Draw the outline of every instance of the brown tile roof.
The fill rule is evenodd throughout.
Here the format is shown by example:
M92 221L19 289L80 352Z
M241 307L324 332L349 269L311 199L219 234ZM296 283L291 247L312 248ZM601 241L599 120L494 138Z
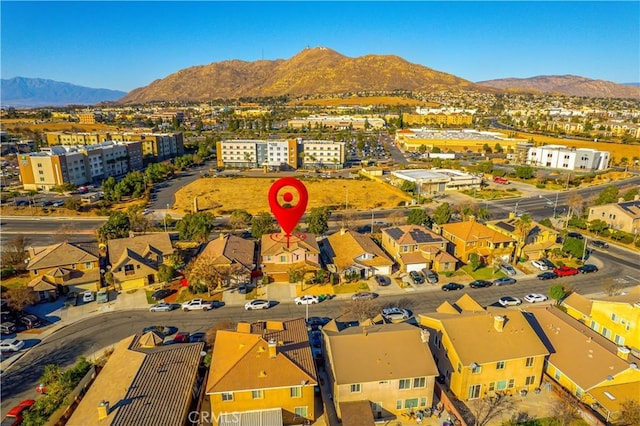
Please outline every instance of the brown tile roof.
M127 251L136 253L143 258L150 253L160 253L165 257L173 253L174 250L168 233L153 233L126 238L114 239L108 241L109 260L112 266L118 263Z
M291 237L288 246L287 241L283 234L273 233L273 234L264 234L261 239L261 256L270 255L275 256L283 252L292 252L301 249L308 253L319 253L320 251L315 235L309 233L303 234L305 239L298 238L296 235Z
M338 232L331 235L327 238L334 263L341 270L345 269L357 263L358 264L372 267L379 266L390 266L394 263L374 241L369 236L351 231ZM355 259L365 254L370 254L374 257L370 259Z
M562 305L568 306L587 316L589 316L591 312L593 302L586 297L577 293L573 292L567 297L562 301Z
M495 243L510 242L516 241L512 238L475 221L467 221L465 222L452 223L440 225L441 228L451 234L465 241L473 241L477 238L486 238Z
M219 238L209 241L198 256L207 256L211 258L214 264L223 264L225 265L238 264L249 273L253 269L256 262L254 258L255 254L255 242L241 238L237 236L228 234L222 234Z
M339 402L341 414L341 424L344 426L374 426L375 422L371 406L371 402L367 400L360 401Z
M428 260L421 251L414 251L416 252L405 253L401 253L399 256L401 262L405 265L409 265L419 263L424 263L428 262Z
M82 248L72 243L66 242L43 247L32 247L28 250L30 258L27 268L28 270L43 269L80 263L91 262L97 262L98 257Z
M439 263L450 263L452 262L457 263L458 259L454 256L446 252L441 251L435 258L435 260Z
M429 348L427 344L422 342L422 331L417 327L404 323L352 327L346 328L338 332L322 328L337 384L363 383L376 381L425 376L438 376L438 371Z
M93 269L84 271L76 270L71 270L69 274L62 280L61 285L71 286L87 284L98 283L100 282L100 273L98 269ZM46 290L46 284L56 286L56 284L49 274L44 274L33 279L28 283L28 287L32 288L36 291L42 291Z

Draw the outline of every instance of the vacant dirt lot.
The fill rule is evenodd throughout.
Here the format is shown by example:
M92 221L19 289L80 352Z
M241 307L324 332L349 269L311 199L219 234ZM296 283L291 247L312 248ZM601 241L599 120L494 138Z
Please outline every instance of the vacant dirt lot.
M176 192L176 202L173 207L175 210L190 211L194 197L197 197L198 208L218 215L231 213L234 209L243 209L253 214L263 211L270 211L268 200L268 190L276 178L245 178L241 177L229 178L201 178ZM334 179L301 179L305 185L309 194L309 199L307 210L314 207L328 207L343 208L347 202L350 209L393 208L405 201L409 201L410 197L395 188L377 182L360 180Z
M65 131L85 132L104 131L117 131L116 127L99 123L93 124L85 124L65 122L35 122L32 118L31 120L21 119L3 119L2 128L7 131L17 133L22 129L26 129L32 131L42 132Z
M312 99L295 101L289 102L289 105L308 105L329 106L352 105L361 105L365 106L372 105L388 105L437 106L440 104L421 101L414 99L390 96L377 96L375 97L363 97L341 98Z

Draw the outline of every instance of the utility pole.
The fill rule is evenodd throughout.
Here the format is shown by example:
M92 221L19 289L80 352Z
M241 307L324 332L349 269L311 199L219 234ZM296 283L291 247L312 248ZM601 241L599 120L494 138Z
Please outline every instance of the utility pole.
M559 193L557 191L556 193L556 197L554 207L553 215L554 219L556 218L556 214L558 201L558 197Z
M584 244L582 257L582 261L583 263L585 262L585 258L586 254L587 246L588 237L586 235L584 238Z

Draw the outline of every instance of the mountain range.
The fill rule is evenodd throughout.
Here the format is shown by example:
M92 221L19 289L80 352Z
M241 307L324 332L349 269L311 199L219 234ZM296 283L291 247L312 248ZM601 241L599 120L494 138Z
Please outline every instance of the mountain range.
M80 104L93 104L103 101L116 101L122 104L134 104L155 101L208 101L218 99L234 99L244 97L270 97L287 96L296 97L366 92L391 92L395 90L434 92L440 91L459 92L464 91L526 93L549 93L563 95L593 97L632 98L640 99L640 88L632 84L622 84L572 75L542 76L521 79L509 78L484 81L475 83L450 74L409 62L395 55L368 55L351 58L325 47L306 48L289 59L248 61L230 60L185 68L127 93L102 89L92 89L49 80L17 78L2 81L2 105L29 106Z

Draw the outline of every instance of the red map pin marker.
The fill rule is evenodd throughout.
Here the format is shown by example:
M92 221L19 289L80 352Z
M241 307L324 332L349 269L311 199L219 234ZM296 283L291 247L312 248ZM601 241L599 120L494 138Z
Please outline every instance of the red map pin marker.
M292 177L285 177L274 182L269 191L269 203L271 211L285 233L288 242L292 232L305 212L308 200L308 195L305 185L299 180ZM288 204L297 198L295 205ZM297 197L292 192L293 189L297 193Z

